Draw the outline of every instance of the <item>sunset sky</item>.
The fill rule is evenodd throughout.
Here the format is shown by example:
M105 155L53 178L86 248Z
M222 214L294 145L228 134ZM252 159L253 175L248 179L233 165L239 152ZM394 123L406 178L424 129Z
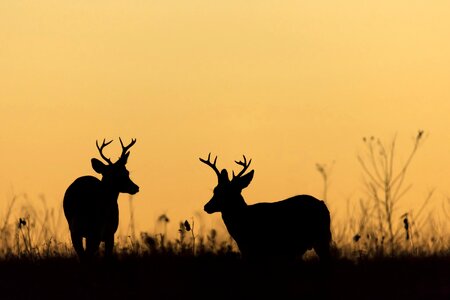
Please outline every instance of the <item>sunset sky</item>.
M0 220L12 196L27 194L29 203L41 208L40 195L45 195L48 205L59 209L66 189L75 178L84 175L95 175L89 162L92 157L100 158L95 145L95 140L115 139L105 152L114 159L120 155L119 136L126 142L136 137L128 165L132 178L142 189L133 199L137 230L154 232L156 218L165 212L171 219L171 231L175 234L178 221L193 219L204 228L223 226L219 215L210 216L203 212L203 206L210 198L216 182L215 173L197 160L211 153L218 156L218 167L239 170L233 162L244 154L253 159L254 181L243 193L248 203L279 200L298 194L322 195L322 180L315 163L333 164L328 201L333 214L344 216L348 201L356 202L363 196L362 173L356 156L364 150L362 137L374 135L388 142L398 135L398 163L405 161L419 128L425 130L426 138L411 166L406 182L414 184L398 212L417 208L430 189L436 189L432 204L439 210L450 195L450 1L409 1L316 0L312 1L238 0L217 1L205 0L128 0L42 1L0 0ZM126 231L128 219L128 196L120 196L121 230ZM18 206L14 218L22 216Z

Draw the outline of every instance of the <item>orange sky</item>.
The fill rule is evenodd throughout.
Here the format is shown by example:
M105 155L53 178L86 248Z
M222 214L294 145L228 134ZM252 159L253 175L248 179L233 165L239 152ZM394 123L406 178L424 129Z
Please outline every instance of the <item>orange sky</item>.
M255 178L245 194L249 203L282 199L296 194L307 193L320 197L323 183L314 164L335 162L329 193L330 208L337 214L344 211L347 200L357 201L362 194L361 171L355 156L363 149L362 136L375 135L389 141L396 133L399 138L398 161L404 160L418 129L424 129L429 135L414 161L407 180L414 184L405 207L417 206L431 188L436 188L435 204L438 208L450 193L448 182L450 175L450 87L450 3L446 1L344 1L222 1L197 0L141 1L98 0L94 1L0 1L0 204L1 212L13 194L27 193L31 202L39 206L39 195L44 194L50 206L59 207L66 187L79 175L94 174L89 159L98 156L94 140L104 138L117 140L106 150L112 158L120 155L119 136L126 140L137 137L137 143L132 149L128 167L142 191L133 198L138 230L153 231L156 217L165 212L171 217L174 233L177 221L194 218L207 227L222 225L219 218L201 212L216 182L215 174L197 160L210 152L219 155L218 167L234 168L233 161L244 154L253 159ZM126 230L128 214L126 197L121 197L121 230Z

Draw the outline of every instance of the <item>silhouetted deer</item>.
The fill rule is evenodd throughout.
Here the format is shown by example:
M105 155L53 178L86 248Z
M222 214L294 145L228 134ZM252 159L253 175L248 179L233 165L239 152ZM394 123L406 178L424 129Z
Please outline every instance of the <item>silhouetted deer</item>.
M98 250L101 241L105 242L105 256L110 257L112 253L114 244L114 235L118 227L119 220L118 199L119 193L124 193L135 194L139 191L139 187L129 178L129 171L125 168L130 152L127 151L135 144L136 140L132 139L131 143L125 147L119 137L122 148L122 153L117 162L113 163L103 153L103 149L112 142L103 142L100 148L96 140L96 145L101 157L108 163L106 164L95 158L91 158L91 163L94 170L98 173L102 174L102 180L92 176L84 176L77 179L68 187L64 197L63 206L65 215L68 222L73 246L80 259L91 258ZM83 237L86 241L86 248L83 247Z
M214 188L213 197L203 208L209 214L221 211L223 220L230 234L236 242L243 257L252 258L279 258L293 260L298 256L302 255L308 250L313 248L322 261L328 261L330 257L331 234L330 229L330 214L324 202L308 195L299 195L285 200L272 203L259 203L248 206L240 192L249 185L254 175L254 170L244 175L252 160L247 161L245 155L243 161L235 162L244 168L235 176L234 171L230 182L227 170L223 169L221 173L216 166L217 156L212 163L209 154L207 160L200 158L200 161L211 167L215 172L218 178L218 185Z

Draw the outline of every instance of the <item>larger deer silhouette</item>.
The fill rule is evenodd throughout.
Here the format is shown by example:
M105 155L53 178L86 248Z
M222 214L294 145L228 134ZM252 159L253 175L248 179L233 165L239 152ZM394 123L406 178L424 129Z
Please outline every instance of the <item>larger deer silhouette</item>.
M207 160L200 158L200 161L211 167L218 177L218 185L214 188L213 197L203 208L209 214L220 212L227 229L237 244L241 253L244 258L278 258L292 260L302 255L308 250L313 248L322 261L328 261L330 257L331 234L330 229L330 214L324 202L309 195L298 195L285 200L271 203L259 203L248 206L240 192L249 185L254 175L254 169L244 175L250 165L251 159L247 162L245 155L243 161L234 161L243 168L237 175L233 174L232 180L229 179L227 170L223 169L220 173L216 165L217 155L212 163L209 153Z
M103 154L103 149L113 141L105 142L105 139L100 147L96 140L96 145L101 157L105 160L106 164L95 158L91 158L91 163L94 170L103 176L101 180L92 176L84 176L77 179L70 185L66 191L63 202L64 211L69 227L73 246L81 261L87 258L92 258L97 251L101 242L105 242L105 256L110 257L113 251L114 241L114 235L118 227L119 220L118 199L119 193L135 194L139 191L139 187L129 178L129 171L125 168L130 152L128 151L135 143L137 139L133 139L129 145L125 146L119 137L122 148L122 153L119 159L114 163ZM86 241L86 247L83 246L83 237Z

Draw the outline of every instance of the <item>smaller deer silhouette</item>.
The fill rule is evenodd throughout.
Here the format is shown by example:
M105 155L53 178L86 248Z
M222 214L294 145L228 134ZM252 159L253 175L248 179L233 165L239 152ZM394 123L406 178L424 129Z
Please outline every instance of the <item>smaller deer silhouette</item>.
M306 251L313 248L322 261L329 261L331 237L330 226L330 215L325 203L309 195L298 195L285 200L271 203L259 203L248 206L240 192L249 185L254 175L254 169L244 175L252 160L247 161L245 155L243 161L235 161L243 168L236 176L233 171L233 180L229 179L227 170L223 169L220 173L216 166L217 155L212 163L210 153L207 160L200 158L200 161L211 167L218 177L218 185L214 188L213 197L203 208L209 214L220 211L227 229L237 244L241 253L244 258L274 258L286 260L293 260L298 256L303 255Z
M102 174L102 180L92 176L84 176L77 179L69 186L65 193L63 203L64 212L69 226L73 246L80 260L91 259L98 250L100 243L104 241L105 247L105 257L111 257L113 251L114 241L114 235L118 227L119 221L118 199L119 193L135 194L139 191L139 187L130 179L129 172L125 167L130 153L128 150L136 143L136 139L132 139L130 145L124 146L121 139L119 138L122 148L122 153L119 159L114 163L103 154L103 149L113 141L105 142L105 139L100 147L96 140L96 145L101 157L106 161L107 165L95 158L90 159L93 168L97 173ZM85 249L83 246L83 237L86 242Z

